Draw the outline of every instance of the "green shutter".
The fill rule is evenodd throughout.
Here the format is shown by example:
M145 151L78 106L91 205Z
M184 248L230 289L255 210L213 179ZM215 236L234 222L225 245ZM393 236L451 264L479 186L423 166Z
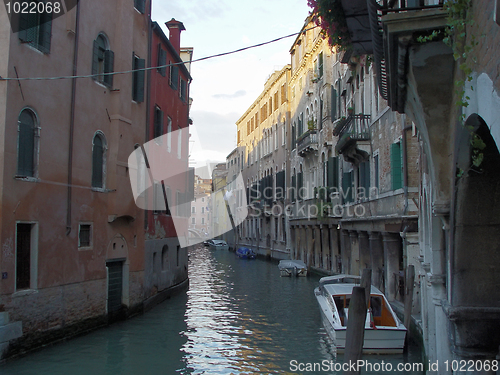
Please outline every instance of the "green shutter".
M27 30L29 29L29 14L25 13L21 13L17 16L19 16L19 39L24 42L28 42L28 34Z
M145 72L144 70L145 66L145 59L140 59L134 56L134 68L135 72L133 74L133 100L137 102L144 102L144 94Z
M38 49L42 52L47 54L50 53L51 42L52 20L52 13L44 13L40 15L40 23L38 39Z
M295 201L296 184L296 177L294 174L292 177L292 181L291 183L292 187L291 192L291 196L290 198L292 202Z
M97 79L99 59L99 45L96 39L93 42L93 47L92 66L92 75L94 75L93 79Z
M301 200L305 198L302 195L303 190L301 189L303 186L303 174L302 172L297 174L297 196L298 200Z
M145 0L134 0L134 6L140 13L144 14L145 12Z
M342 194L344 201L344 203L348 203L353 201L353 196L352 175L352 171L343 174L342 187Z
M319 63L319 77L322 77L323 75L323 52L321 52L318 57Z
M327 163L327 183L328 187L338 187L338 158L336 157L329 157Z
M292 149L295 149L296 145L296 128L294 124L292 127Z
M166 51L162 49L162 47L161 42L158 46L158 60L159 72L164 78L166 74Z
M331 90L331 121L332 121L336 120L337 116L337 92L336 90L332 85Z
M114 52L110 50L106 50L104 56L104 84L108 85L110 87L114 86L113 85L113 75L106 75L106 74L115 72L114 71Z
M402 172L401 153L400 142L391 145L391 169L392 185L392 189L395 190L402 188Z

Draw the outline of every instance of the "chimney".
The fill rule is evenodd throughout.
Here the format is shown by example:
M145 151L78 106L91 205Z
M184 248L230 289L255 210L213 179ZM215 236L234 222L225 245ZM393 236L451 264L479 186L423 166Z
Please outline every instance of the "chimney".
M169 31L169 40L172 45L179 55L180 53L180 37L181 31L185 30L183 23L178 21L173 18L170 21L166 22L166 26L168 27Z

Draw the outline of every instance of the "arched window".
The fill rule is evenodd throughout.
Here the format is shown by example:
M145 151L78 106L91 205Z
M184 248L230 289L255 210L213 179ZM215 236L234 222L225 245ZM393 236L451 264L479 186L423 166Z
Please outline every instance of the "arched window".
M92 157L92 187L99 188L104 188L105 164L105 155L106 145L104 135L100 133L96 133L93 140Z
M106 38L103 34L99 34L96 39L93 43L93 50L92 73L94 76L93 78L97 81L111 88L113 84L113 75L106 75L109 73L113 73L114 59L114 52L110 50L108 42Z
M36 169L36 157L38 144L37 139L38 139L37 135L38 129L37 118L35 114L32 110L26 108L20 113L18 121L18 156L17 175L25 177L35 177Z

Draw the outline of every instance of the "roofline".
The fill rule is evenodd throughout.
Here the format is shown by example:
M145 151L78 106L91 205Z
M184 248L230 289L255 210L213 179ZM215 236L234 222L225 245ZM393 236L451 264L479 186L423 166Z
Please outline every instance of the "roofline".
M192 82L192 78L188 70L185 65L185 64L189 62L184 62L179 55L179 54L175 49L161 28L159 24L155 21L153 21L152 24L152 28L155 33L159 36L162 41L167 47L167 48L174 58L176 63L182 63L184 64L179 64L180 67L183 72L187 78Z

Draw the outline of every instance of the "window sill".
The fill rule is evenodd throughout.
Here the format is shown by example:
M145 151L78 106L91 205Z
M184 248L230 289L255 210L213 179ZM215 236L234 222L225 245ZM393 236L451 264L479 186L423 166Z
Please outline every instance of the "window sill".
M104 193L108 193L116 190L110 190L105 188L91 187L91 190L94 192Z
M39 293L38 292L38 290L32 289L26 289L18 291L17 291L12 294L12 296L13 298L26 296Z
M93 250L93 246L88 246L84 247L78 247L78 251L88 251Z
M22 176L17 175L13 178L16 180L28 182L34 182L36 183L42 181L38 178L34 177Z

